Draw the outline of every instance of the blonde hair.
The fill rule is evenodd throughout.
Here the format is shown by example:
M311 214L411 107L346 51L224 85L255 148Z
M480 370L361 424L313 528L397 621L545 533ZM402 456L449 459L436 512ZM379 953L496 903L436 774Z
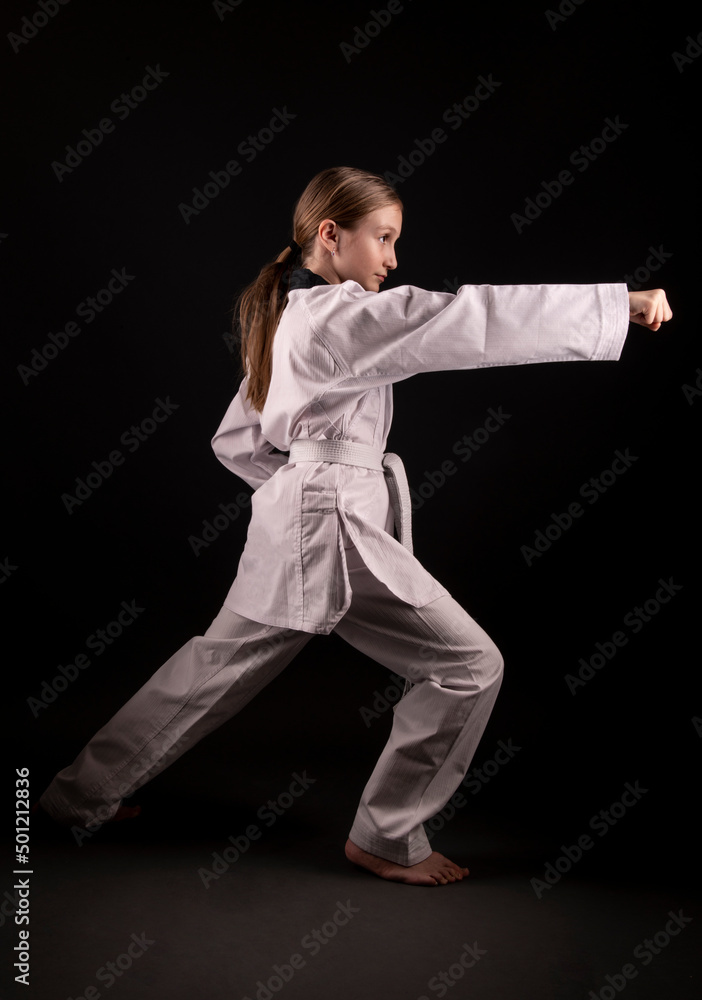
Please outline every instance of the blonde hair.
M301 248L303 261L312 253L320 224L327 218L332 219L340 228L352 230L370 213L389 204L396 204L402 212L403 205L395 190L382 176L351 167L333 167L318 173L309 183L295 205L293 216L293 239ZM248 374L247 398L255 410L261 412L266 400L271 380L273 339L284 308L287 303L287 289L282 280L284 273L291 265L294 252L288 245L272 262L265 264L257 278L240 293L235 304L232 326L234 337L241 340L241 358L242 374Z

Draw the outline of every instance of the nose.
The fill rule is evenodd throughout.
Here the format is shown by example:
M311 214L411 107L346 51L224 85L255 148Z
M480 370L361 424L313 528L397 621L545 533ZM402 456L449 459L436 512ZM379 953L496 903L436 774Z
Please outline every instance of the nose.
M384 266L389 270L394 270L397 266L397 260L395 252L393 248L388 247L388 251L385 256L384 261Z

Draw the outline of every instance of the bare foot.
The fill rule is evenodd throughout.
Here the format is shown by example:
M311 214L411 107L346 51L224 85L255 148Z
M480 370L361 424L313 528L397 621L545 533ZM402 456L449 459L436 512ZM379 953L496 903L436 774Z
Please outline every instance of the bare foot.
M365 851L348 839L345 846L345 854L348 860L385 879L414 885L433 886L461 880L469 874L469 869L458 866L441 854L434 851L428 858L414 865L406 866L388 861Z

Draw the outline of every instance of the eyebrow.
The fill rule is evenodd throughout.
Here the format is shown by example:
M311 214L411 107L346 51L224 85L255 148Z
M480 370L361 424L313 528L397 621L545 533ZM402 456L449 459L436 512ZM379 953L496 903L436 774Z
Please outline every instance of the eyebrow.
M383 230L387 230L393 233L397 233L397 229L395 227L388 225L380 225L376 227L376 231Z

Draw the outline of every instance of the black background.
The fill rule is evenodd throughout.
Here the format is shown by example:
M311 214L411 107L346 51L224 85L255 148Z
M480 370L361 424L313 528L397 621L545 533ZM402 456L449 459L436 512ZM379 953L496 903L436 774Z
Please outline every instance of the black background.
M419 376L395 386L395 420L387 448L402 455L414 490L500 405L511 418L414 513L415 554L496 640L506 659L505 682L475 763L490 758L501 738L523 748L475 802L496 825L538 833L556 848L636 780L650 791L610 838L630 876L687 880L701 709L698 693L698 425L702 402L691 392L702 358L699 346L696 127L702 57L674 63L701 27L685 5L576 4L553 28L541 4L479 6L409 1L367 45L346 59L341 48L381 5L241 3L219 17L212 3L88 3L72 0L15 53L7 40L3 54L5 174L0 250L5 281L3 386L7 514L2 551L8 695L2 736L6 798L10 800L15 767L31 767L33 798L127 697L184 641L208 628L233 578L246 535L247 510L196 556L190 540L246 487L216 461L209 443L238 384L237 359L224 340L235 295L289 240L293 204L311 177L324 167L345 164L384 173L441 126L448 138L397 187L406 207L397 270L388 282L446 290L448 284L623 282L660 247L670 256L642 287L664 287L675 315L657 334L632 325L619 363L555 364ZM389 680L385 669L331 637L318 637L241 715L174 764L153 786L201 804L238 795L261 798L248 777L259 769L276 789L294 766L329 770L319 822L335 814L334 769L360 791L388 734L391 713L365 727L359 712ZM48 706L33 714L28 702L85 648L88 637L114 620L124 600L145 610ZM552 517L580 499L585 513L530 566L521 550ZM117 447L125 454L124 464L69 513L61 497ZM621 629L628 643L573 696L563 679ZM519 233L510 217L569 166L576 180ZM179 208L234 158L244 169L187 225ZM106 116L116 128L60 181L51 166ZM105 286L113 268L135 276L90 325L75 316L78 304ZM626 614L654 596L662 577L683 588L637 633L623 625ZM619 448L637 459L593 505L578 495L583 483L610 467ZM151 415L159 397L178 407L133 454L120 445L121 434ZM491 74L500 87L455 131L441 117ZM617 117L628 127L581 173L568 158ZM123 121L109 108L115 98L141 83L149 65L168 75ZM82 329L38 374L22 377L20 368L72 319ZM267 126L276 108L291 114L289 125L249 163L236 151L240 143ZM5 4L2 33L16 32L39 7Z

